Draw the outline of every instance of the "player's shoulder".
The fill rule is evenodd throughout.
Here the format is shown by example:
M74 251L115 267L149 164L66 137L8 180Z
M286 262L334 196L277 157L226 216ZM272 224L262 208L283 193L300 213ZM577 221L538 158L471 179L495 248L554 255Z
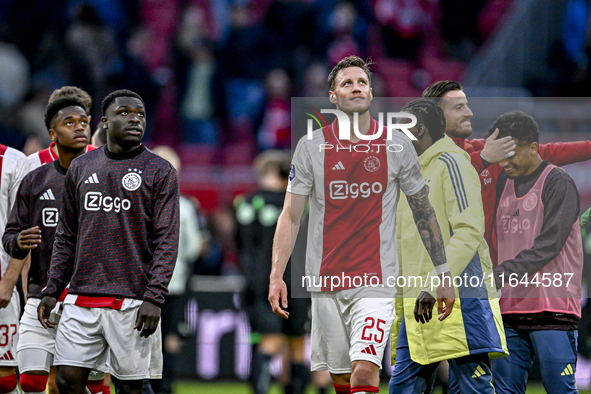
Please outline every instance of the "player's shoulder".
M167 160L150 150L150 149L146 148L144 152L141 153L146 156L144 156L146 161L148 161L151 165L155 165L156 168L163 169L166 171L176 171L172 164Z
M25 154L21 152L16 149L4 145L0 145L0 152L5 151L2 153L3 163L9 164L9 166L5 166L7 170L16 170L20 166L25 166L28 170L29 163Z
M575 182L574 181L571 176L567 173L567 171L562 168L558 166L554 166L547 176L547 179L554 182L555 183L570 183L576 186Z
M4 155L4 160L25 161L27 160L27 155L26 157L24 153L9 146L4 145L0 145L0 151L4 149L3 157Z
M326 139L324 135L323 129L317 129L311 133L311 135L307 134L300 138L296 147L296 151L299 150L303 150L308 152L316 150L320 151L319 148L322 144L326 144Z

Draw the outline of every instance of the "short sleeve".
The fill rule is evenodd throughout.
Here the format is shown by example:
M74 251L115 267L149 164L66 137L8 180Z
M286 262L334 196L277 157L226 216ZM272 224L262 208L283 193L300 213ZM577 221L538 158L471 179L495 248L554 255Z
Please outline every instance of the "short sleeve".
M417 155L415 150L411 143L405 140L403 144L402 143L403 149L400 151L395 153L399 157L396 159L400 161L400 170L398 174L399 183L402 190L407 196L412 196L422 189L425 184L425 181L420 169Z
M310 195L313 187L313 175L312 162L309 151L308 151L306 142L307 140L305 135L299 142L294 152L289 174L289 180L287 188L287 192L300 195Z

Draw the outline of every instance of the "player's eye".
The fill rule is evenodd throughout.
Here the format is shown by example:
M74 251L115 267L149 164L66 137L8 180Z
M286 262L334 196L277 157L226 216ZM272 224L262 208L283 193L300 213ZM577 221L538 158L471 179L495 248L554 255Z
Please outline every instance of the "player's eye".
M128 111L126 110L124 110L119 113L122 115L128 115Z
M145 115L145 113L143 112L138 112L137 116L138 115L140 117L144 117Z
M82 125L86 126L88 123L88 121L84 120L80 123L82 123Z
M72 126L73 124L73 122L71 121L69 121L65 124L68 126Z

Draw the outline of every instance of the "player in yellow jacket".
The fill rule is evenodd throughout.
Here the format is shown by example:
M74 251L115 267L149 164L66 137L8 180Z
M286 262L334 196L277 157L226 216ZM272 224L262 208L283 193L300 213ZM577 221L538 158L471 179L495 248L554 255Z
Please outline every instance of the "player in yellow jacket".
M480 191L480 181L467 153L460 149L445 133L445 118L438 104L428 99L419 99L408 104L403 110L417 116L417 125L410 130L417 139L413 144L417 152L421 169L429 187L429 197L442 230L449 267L455 280L457 310L443 321L431 320L431 311L435 302L428 285L435 273L429 256L420 248L421 236L414 222L412 212L404 199L399 202L397 217L397 235L400 266L399 289L396 301L396 317L391 332L392 360L396 364L390 381L390 394L405 393L422 393L427 387L427 381L440 361L448 360L460 390L464 393L494 393L488 359L507 356L505 337L496 289L492 275L492 265L487 244L484 239L484 216Z

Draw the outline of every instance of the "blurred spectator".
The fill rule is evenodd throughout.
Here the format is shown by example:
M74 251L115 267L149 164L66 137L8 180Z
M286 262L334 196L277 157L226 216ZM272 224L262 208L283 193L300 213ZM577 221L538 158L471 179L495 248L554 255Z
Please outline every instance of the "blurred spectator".
M312 5L300 0L273 0L269 6L265 15L264 24L267 34L271 38L272 52L271 66L275 68L283 68L292 75L301 75L307 62L313 54L312 50L316 47L318 38L316 26L317 20L315 9Z
M25 134L30 138L33 138L37 140L42 149L48 147L51 142L44 120L44 116L46 109L48 100L51 90L47 90L46 85L41 85L32 89L26 102L20 108L17 113L19 120L20 126Z
M289 149L291 142L291 121L290 112L292 90L290 77L284 69L274 69L268 73L265 79L265 105L257 138L260 150L269 149Z
M375 0L373 7L374 14L376 18L381 26L382 40L387 56L393 58L401 58L413 60L417 60L418 52L424 39L425 29L425 25L428 20L428 16L427 9L424 4L425 0Z
M213 92L213 80L216 70L216 63L212 46L207 38L205 30L205 22L206 14L203 8L195 6L188 6L181 16L181 23L175 40L176 72L179 87L180 107L182 120L184 142L216 144L218 140L218 132L214 117L215 107Z
M114 66L121 61L114 32L100 21L95 10L92 6L83 3L78 5L73 9L72 22L67 29L65 37L68 47L79 56L84 65L90 72L90 81L92 88L90 92L95 102L101 102L104 97L109 93L107 83L109 76L113 71ZM94 109L93 115L98 115L98 110Z
M268 303L269 275L271 271L273 239L278 218L281 213L287 185L290 162L290 152L266 151L257 156L254 166L258 176L259 190L246 197L240 196L235 200L236 218L238 225L238 247L240 254L240 266L247 283L244 295L244 304L253 331L258 339L251 363L251 375L250 380L254 394L268 394L271 378L269 367L272 357L286 350L289 354L283 365L282 381L286 393L295 394L303 394L309 376L308 367L304 365L304 337L308 319L309 299L299 298L290 298L289 303L290 318L286 320L274 314ZM285 270L289 294L291 294L291 266Z
M591 81L589 73L589 52L591 48L589 41L589 21L590 13L588 0L569 0L564 8L560 40L554 46L550 54L549 65L555 72L554 92L548 92L558 96L569 97L573 96L580 97L587 96Z
M218 55L218 72L222 75L218 76L220 81L225 81L224 85L215 88L224 90L228 113L232 129L231 138L234 139L238 135L252 136L253 127L252 120L260 111L264 100L264 91L261 83L261 79L269 69L270 51L269 37L265 33L263 26L256 24L252 17L249 4L237 2L231 5L230 14L230 29L227 41Z
M187 283L191 275L193 264L201 252L202 248L202 238L198 223L196 207L190 199L181 194L180 201L180 213L179 242L177 262L170 282L168 286L168 293L166 301L166 307L162 308L161 325L163 344L163 374L162 379L152 380L151 383L155 393L172 393L172 387L176 367L175 359L181 348L183 329L178 329L184 318L185 293ZM179 157L172 148L165 146L157 146L152 151L169 161L178 172L181 166Z
M441 24L443 36L447 47L447 56L468 62L472 57L476 48L480 43L480 35L478 25L478 16L482 8L487 2L487 0L472 0L468 1L460 0L441 0Z
M336 7L330 17L329 21L333 38L327 49L327 56L330 64L335 65L343 58L350 55L364 56L366 35L354 35L356 26L362 26L361 30L366 31L368 27L363 20L359 18L355 6L349 2L341 2Z
M328 97L328 92L329 88L326 76L326 71L329 67L324 64L319 62L314 62L309 65L306 70L304 76L304 81L302 89L298 96L307 97Z

